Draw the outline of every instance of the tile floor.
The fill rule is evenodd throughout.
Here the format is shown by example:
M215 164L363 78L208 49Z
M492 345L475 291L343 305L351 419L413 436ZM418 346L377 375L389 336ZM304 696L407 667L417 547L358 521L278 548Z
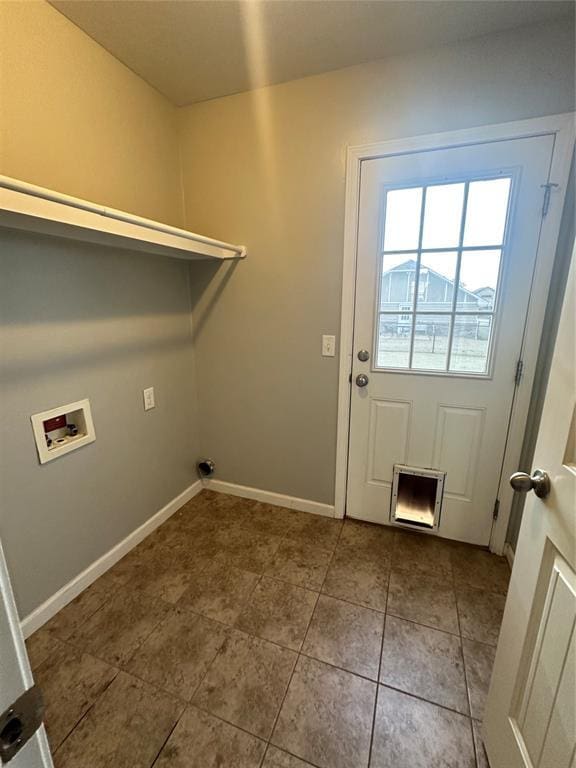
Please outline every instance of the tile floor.
M46 725L57 768L394 768L487 768L479 730L509 578L507 563L483 550L428 537L352 521L343 522L204 491L27 640L33 670L46 698Z

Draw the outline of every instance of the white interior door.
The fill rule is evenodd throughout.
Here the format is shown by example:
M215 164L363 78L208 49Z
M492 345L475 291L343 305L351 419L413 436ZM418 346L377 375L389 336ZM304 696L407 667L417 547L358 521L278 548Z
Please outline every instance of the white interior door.
M38 709L34 693L32 676L2 549L0 542L0 765L8 765L12 768L53 768L44 726L37 724Z
M441 516L436 534L485 546L489 541L503 458L542 219L543 186L548 182L555 137L547 135L402 154L364 161L361 168L347 501L347 516L380 523L389 523L394 464L402 464L445 471L446 476ZM369 377L366 387L355 384L361 373Z
M574 258L563 307L533 466L548 473L551 481L550 495L541 500L532 493L524 511L484 720L484 739L492 768L573 768L576 763L576 347L575 330L576 308L576 262Z

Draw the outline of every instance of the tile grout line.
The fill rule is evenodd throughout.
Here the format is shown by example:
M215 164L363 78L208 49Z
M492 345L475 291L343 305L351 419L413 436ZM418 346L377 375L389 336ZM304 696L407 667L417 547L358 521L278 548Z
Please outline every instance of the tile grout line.
M62 748L65 743L85 719L91 711L116 679L121 670L110 665L112 669L116 669L116 673L112 679L99 694L63 739L55 750L53 750L54 755Z
M469 727L472 740L472 747L476 768L479 768L478 752L477 751L472 718L472 711L470 689L468 682L467 667L464 652L464 647L460 617L460 613L458 603L458 594L456 584L456 576L452 567L452 587L454 595L460 640L460 650L462 658L463 670L469 713Z
M396 546L396 535L394 535L390 555L390 567L388 571L388 575L386 599L382 630L382 637L380 647L380 653L378 667L375 696L368 754L368 762L367 767L369 768L372 762L373 752L374 738L376 727L376 722L378 702L381 682L382 662L385 639L386 625L386 620L388 613L388 607L390 584L394 554Z
M155 757L150 764L149 768L154 768L160 757L166 745L170 739L177 727L185 713L188 705L186 704L183 708L181 712L173 726L170 730L168 734L157 753Z
M304 647L317 605L320 597L321 591L325 581L343 530L343 525L341 525L337 540L333 550L332 550L324 576L320 586L320 590L317 594L316 600L299 650L287 685L279 708L273 723L266 751L267 752L272 739L292 681L300 659L303 655L300 650Z

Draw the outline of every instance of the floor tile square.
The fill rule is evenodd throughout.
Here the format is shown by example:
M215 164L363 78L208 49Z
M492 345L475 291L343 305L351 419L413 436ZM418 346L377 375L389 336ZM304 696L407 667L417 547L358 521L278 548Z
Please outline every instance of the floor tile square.
M71 636L70 641L74 646L91 654L115 666L122 666L128 661L136 650L160 622L169 610L169 606L161 601L149 599L143 595L120 592L116 594Z
M255 531L238 527L221 531L218 537L219 549L216 559L223 564L229 564L247 571L262 574L270 565L281 542L281 537L272 535L260 533Z
M455 596L451 578L444 576L416 573L408 571L393 569L391 573L387 612L392 615L459 635L458 617Z
M195 579L193 584L181 598L180 604L213 620L228 624L233 624L239 615L260 578L257 574L242 570L232 566L220 563L214 563L208 567Z
M443 539L430 535L399 531L396 533L392 563L394 569L409 570L414 573L433 574L442 577L450 578L452 573L451 553L454 545Z
M266 570L265 574L284 581L312 590L319 591L324 580L332 555L331 551L303 541L283 539L270 565Z
M369 553L375 556L382 555L382 553L392 551L395 538L395 529L390 526L376 524L359 521L347 518L344 523L338 544L340 548L346 548L355 549L365 554Z
M127 665L127 671L157 687L186 700L190 700L224 641L226 634L226 627L202 616L196 615L187 609L178 607L171 612L143 643Z
M292 518L294 513L290 510L282 507L276 506L261 502L254 501L246 505L243 509L242 521L241 522L242 527L252 529L260 533L282 537L286 536L290 531L293 525Z
M299 511L294 511L292 514L290 531L287 535L291 538L300 539L324 548L333 550L338 540L343 524L342 520L332 518L325 516Z
M158 759L154 764L154 768L259 768L266 746L265 742L194 707L188 707L162 750Z
M43 630L52 634L62 640L66 640L89 618L111 598L114 593L105 582L98 579L63 608L43 626Z
M298 655L292 651L236 630L231 630L193 699L195 705L261 738L268 739L271 732Z
M315 768L312 765L271 745L269 745L262 768Z
M482 590L469 588L471 589L457 589L456 593L461 632L461 637L492 645L497 645L506 599L504 595L486 592Z
M194 548L188 547L184 540L174 542L166 542L150 548L143 552L139 563L124 585L129 590L142 593L151 598L158 598L172 604L176 603L196 578L208 564L208 559L197 552Z
M482 721L484 714L484 709L489 688L496 650L495 647L463 638L463 651L470 702L471 714L473 718Z
M102 661L62 643L60 648L45 661L35 672L35 680L42 691L46 707L44 720L46 727L51 750L56 751L60 745L97 699L116 677L119 671Z
M376 690L376 683L301 655L295 670L271 740L273 744L321 768L368 768L370 738Z
M487 591L506 595L510 577L510 568L505 558L494 554L484 549L462 545L455 545L452 551L451 557L456 587L473 587Z
M26 639L26 648L31 668L34 670L61 647L63 643L42 627Z
M244 631L294 650L299 651L305 636L318 597L317 593L290 584L263 576L237 620L235 626Z
M467 715L469 714L464 667L460 638L450 634L388 615L386 619L380 678L382 683Z
M319 660L372 679L377 680L384 621L384 616L378 612L324 595L320 595L305 641L302 652Z
M121 671L57 752L55 756L55 768L145 768L149 768L165 742L184 709L182 703Z
M322 591L328 595L381 611L386 611L389 574L389 553L383 552L380 556L376 557L359 550L338 546L333 557L323 586Z
M371 761L370 768L475 768L475 760L471 721L467 717L381 685L379 690Z

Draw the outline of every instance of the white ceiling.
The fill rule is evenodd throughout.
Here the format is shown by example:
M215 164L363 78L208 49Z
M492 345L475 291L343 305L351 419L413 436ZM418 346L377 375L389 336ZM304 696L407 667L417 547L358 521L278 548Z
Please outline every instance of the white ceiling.
M396 54L448 43L528 24L541 23L572 14L573 23L574 4L569 2L522 0L106 0L52 0L52 5L141 77L179 106L340 68Z

